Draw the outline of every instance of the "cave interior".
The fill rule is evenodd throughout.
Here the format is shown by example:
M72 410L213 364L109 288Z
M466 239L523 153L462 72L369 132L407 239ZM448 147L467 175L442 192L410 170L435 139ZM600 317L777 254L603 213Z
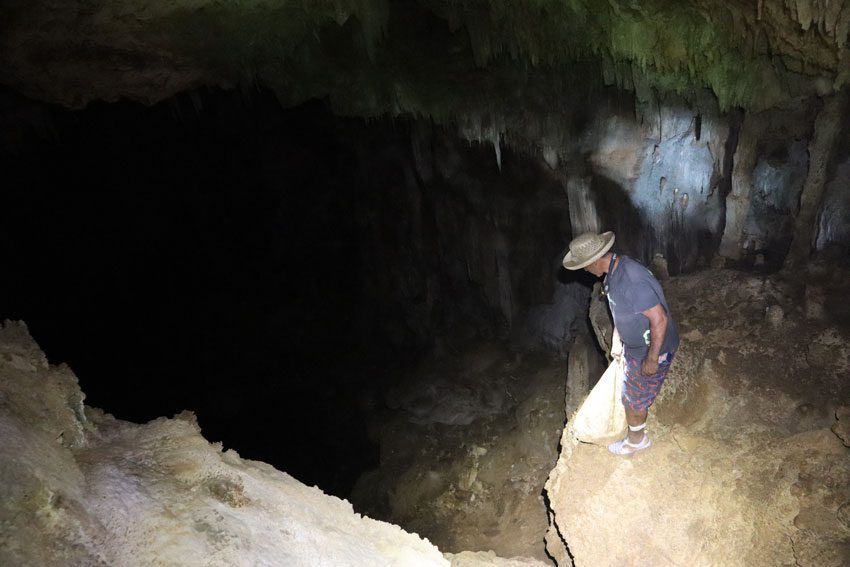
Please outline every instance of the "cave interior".
M427 365L492 344L507 352L565 360L575 337L592 333L587 317L594 277L564 270L560 263L572 237L586 231L615 230L617 250L651 266L658 276L675 278L715 268L801 279L814 267L846 265L850 252L850 138L841 134L849 119L850 7L841 2L590 2L411 1L249 2L60 3L11 2L0 10L0 165L2 171L0 319L23 320L52 363L67 363L78 376L87 403L136 424L191 409L206 437L340 497L350 497L359 478L382 463L379 440L369 423L388 413L410 411L396 396L400 383L428 380ZM850 312L838 306L828 314L840 326L850 325Z

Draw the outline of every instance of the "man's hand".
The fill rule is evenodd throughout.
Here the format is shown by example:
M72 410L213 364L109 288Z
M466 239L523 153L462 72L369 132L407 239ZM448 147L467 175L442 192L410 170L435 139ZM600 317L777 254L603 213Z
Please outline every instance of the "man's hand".
M618 331L615 326L613 331L611 352L610 352L612 359L619 361L622 358L624 349L623 344Z
M641 367L641 371L643 375L648 376L655 375L658 371L659 366L657 357L654 358L648 355L643 361Z

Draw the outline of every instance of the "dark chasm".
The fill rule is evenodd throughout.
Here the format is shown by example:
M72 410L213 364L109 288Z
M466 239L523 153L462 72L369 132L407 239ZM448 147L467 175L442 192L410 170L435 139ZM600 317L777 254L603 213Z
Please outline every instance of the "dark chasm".
M81 112L49 108L49 130L32 129L22 149L2 155L7 187L2 194L2 252L6 265L0 296L2 318L24 320L52 363L67 362L76 373L89 404L133 423L188 410L195 412L204 435L249 458L267 461L303 481L338 495L346 495L360 471L376 465L377 449L367 439L358 399L405 357L398 349L382 350L380 364L371 363L364 333L356 207L359 173L355 153L342 142L344 126L317 101L285 111L266 90L246 94L213 90L186 94L151 107L128 102L92 104Z
M8 112L16 113L15 129L7 128L0 161L7 182L1 198L0 246L5 267L0 286L0 318L25 321L52 364L67 363L77 375L87 403L119 418L139 423L188 410L194 412L205 437L249 458L268 462L309 485L346 498L360 474L378 466L378 448L367 433L367 413L384 410L380 392L430 351L438 334L452 328L459 337L506 336L504 317L483 306L475 285L456 290L454 275L441 274L437 254L450 254L457 243L440 242L433 223L441 204L424 198L414 219L401 201L410 186L425 187L415 170L411 144L412 119L367 120L335 117L322 100L284 109L271 92L257 87L248 91L207 89L182 94L152 106L129 102L95 102L78 112L29 101L10 91L1 94ZM506 149L500 172L489 146L457 140L453 151L471 164L470 179L501 179L504 185L532 182L562 200L558 182L524 169L520 158ZM569 232L567 210L563 207L524 225L541 230L541 266L559 258ZM546 289L530 290L531 297L550 298L552 282L542 282ZM416 317L418 307L428 304L428 317Z

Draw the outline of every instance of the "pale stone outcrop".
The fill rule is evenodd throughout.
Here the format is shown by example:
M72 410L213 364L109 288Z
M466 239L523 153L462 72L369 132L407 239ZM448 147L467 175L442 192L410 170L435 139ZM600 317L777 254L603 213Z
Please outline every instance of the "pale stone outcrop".
M348 502L327 495L264 463L242 459L233 451L205 441L192 414L187 413L138 425L114 419L102 411L84 406L76 378L66 366L50 366L22 324L6 323L0 334L0 565L75 565L146 566L150 565L221 566L256 565L447 566L451 563L434 545L398 527L355 514Z

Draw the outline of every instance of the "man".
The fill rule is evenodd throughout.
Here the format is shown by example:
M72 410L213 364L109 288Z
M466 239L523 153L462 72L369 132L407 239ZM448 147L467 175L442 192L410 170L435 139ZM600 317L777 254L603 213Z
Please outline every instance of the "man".
M565 268L571 270L583 269L598 277L605 275L603 284L614 320L614 331L612 355L618 355L620 348L624 347L624 368L626 377L623 388L622 398L629 427L628 435L622 440L609 445L609 450L616 455L627 455L650 447L651 443L645 429L648 412L666 377L679 342L677 327L670 314L664 294L658 281L648 269L638 262L626 256L620 256L610 251L615 239L613 231L601 234L585 233L572 240L563 262Z

